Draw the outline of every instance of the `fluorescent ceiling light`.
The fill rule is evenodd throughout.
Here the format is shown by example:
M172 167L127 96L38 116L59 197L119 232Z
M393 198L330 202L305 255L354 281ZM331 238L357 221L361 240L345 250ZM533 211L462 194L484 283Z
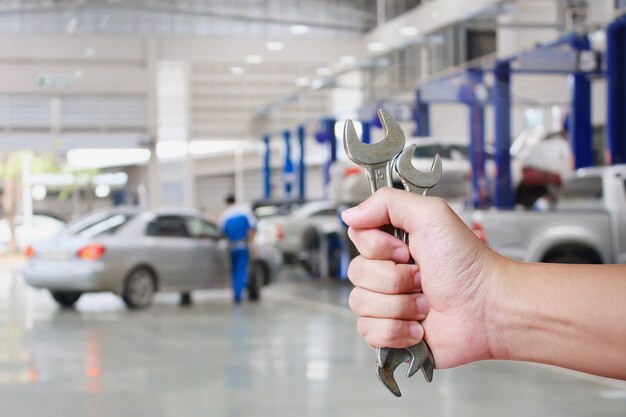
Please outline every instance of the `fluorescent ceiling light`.
M157 155L158 159L178 159L182 158L187 155L188 149L188 145L186 141L182 140L159 140L156 147Z
M72 149L67 152L67 160L69 168L80 169L85 169L135 165L142 165L148 162L150 155L150 150L146 149L131 148L129 149Z
M292 25L290 28L290 32L293 34L297 35L301 35L305 34L309 32L309 27L305 25Z
M274 51L279 51L283 49L284 47L284 43L279 41L269 41L271 42L267 42L266 47L267 50Z
M323 80L321 79L316 79L311 82L311 88L316 89L316 90L322 88L324 84Z
M356 64L357 60L358 59L354 56L343 56L340 58L340 62L345 65L352 65Z
M319 67L316 72L320 76L328 76L332 74L332 70L330 68L326 67Z
M241 75L245 73L245 69L242 67L236 66L230 67L230 72L234 75Z
M304 77L300 77L295 80L295 83L297 86L304 87L308 86L310 84L310 80L309 79Z
M372 52L380 52L384 51L386 47L384 46L386 45L381 42L371 42L367 44L367 49Z
M415 36L420 33L419 32L418 28L413 26L404 26L399 29L399 33L403 36Z
M263 62L263 57L259 55L248 55L245 59L245 61L249 64L259 64Z
M250 141L234 140L194 140L189 143L189 151L192 156L208 155L213 154L218 154L228 152L233 152L237 149L247 149L250 145Z
M111 192L111 189L109 185L103 184L101 184L96 186L94 192L97 198L105 198L109 196Z

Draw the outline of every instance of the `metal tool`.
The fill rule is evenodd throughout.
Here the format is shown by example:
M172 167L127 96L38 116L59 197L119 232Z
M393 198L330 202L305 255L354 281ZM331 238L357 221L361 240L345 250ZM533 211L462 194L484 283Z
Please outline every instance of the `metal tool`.
M429 172L418 171L411 162L417 145L413 144L404 149L397 158L395 167L406 191L424 195L438 183L442 173L442 165L440 156L436 154ZM402 395L393 376L395 369L410 356L398 349L383 348L379 350L377 374L382 383L397 397ZM427 382L432 381L435 364L433 354L423 339L417 344L405 349L412 356L407 377L411 377L420 367ZM408 236L403 230L400 234L404 242L409 245ZM413 263L412 258L408 263Z
M383 110L378 110L378 116L382 123L385 130L385 138L380 142L373 144L365 144L361 142L351 121L347 121L344 130L344 146L347 156L364 170L368 179L372 194L384 186L393 186L392 169L395 159L403 150L405 141L403 132L401 127L393 117ZM432 379L434 364L430 351L423 341L416 345L406 349L384 348L377 348L377 356L378 362L376 371L379 379L396 397L401 395L393 374L396 368L402 363L410 361L409 370L406 376L411 377L422 367L425 378L429 383ZM394 234L401 239L406 239L404 232L394 228ZM419 185L430 186L424 181L419 181ZM437 176L434 182L430 187L434 186L438 180Z

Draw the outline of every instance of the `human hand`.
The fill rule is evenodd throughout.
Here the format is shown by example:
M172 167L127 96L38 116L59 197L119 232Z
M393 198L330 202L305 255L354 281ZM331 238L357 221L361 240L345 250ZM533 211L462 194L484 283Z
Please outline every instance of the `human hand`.
M348 274L355 287L350 296L350 308L359 316L357 329L368 344L378 347L408 347L424 339L432 350L437 368L448 368L479 360L493 358L491 342L494 330L491 303L497 291L494 275L506 259L487 248L442 199L427 197L385 187L358 206L343 213L343 219L349 226L349 235L361 254L350 263ZM402 241L378 229L385 224L391 224L409 233L409 249ZM409 250L415 261L414 265L406 264L409 258Z

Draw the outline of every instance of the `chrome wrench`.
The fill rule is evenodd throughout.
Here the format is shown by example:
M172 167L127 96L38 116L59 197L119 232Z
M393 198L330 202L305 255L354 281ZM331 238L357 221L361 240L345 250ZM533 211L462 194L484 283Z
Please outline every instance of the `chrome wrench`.
M407 147L397 158L395 168L402 181L405 190L411 192L425 196L438 182L442 173L442 167L440 155L436 154L429 172L418 171L411 163L417 145L413 144ZM401 393L393 375L397 367L404 362L407 355L399 350L386 348L379 351L379 366L376 373L383 383L395 396L400 397ZM411 377L420 367L427 382L432 381L435 366L433 354L423 339L417 344L407 348L413 357L406 377ZM408 234L401 230L401 239L408 245ZM414 263L414 259L410 259L408 263Z
M403 150L405 142L404 134L400 125L391 115L383 110L378 110L378 116L385 130L385 136L383 140L374 144L364 144L358 137L352 121L347 121L344 130L344 148L347 156L364 170L369 182L371 193L375 193L380 188L393 186L392 169L395 159ZM381 382L396 396L400 396L400 391L393 377L393 371L399 364L410 360L408 376L412 376L429 357L423 355L424 347L419 345L405 349L383 348L377 348L377 375ZM393 232L396 237L403 239L404 233L394 227ZM432 371L423 370L428 381L432 380ZM396 364L392 367L388 365Z

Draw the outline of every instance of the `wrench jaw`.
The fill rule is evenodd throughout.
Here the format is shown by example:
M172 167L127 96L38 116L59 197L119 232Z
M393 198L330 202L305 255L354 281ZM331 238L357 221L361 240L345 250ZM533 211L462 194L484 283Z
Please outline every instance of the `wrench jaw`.
M384 362L377 364L376 371L377 376L381 382L394 396L399 397L402 395L394 377L394 373L398 366L407 361L413 362L413 357L410 351L406 349L394 349L392 354L384 357ZM379 349L379 362L381 358L381 351L390 349Z
M395 168L399 175L404 186L405 190L422 195L426 195L427 191L436 186L442 175L442 164L440 155L436 154L431 167L430 171L426 172L418 170L412 165L412 160L416 147L416 143L409 146L398 156Z
M359 138L352 121L348 120L344 126L344 149L348 158L360 166L367 165L389 164L404 149L405 141L404 134L399 124L385 111L379 110L378 115L385 129L385 137L382 141L371 144L365 144Z

